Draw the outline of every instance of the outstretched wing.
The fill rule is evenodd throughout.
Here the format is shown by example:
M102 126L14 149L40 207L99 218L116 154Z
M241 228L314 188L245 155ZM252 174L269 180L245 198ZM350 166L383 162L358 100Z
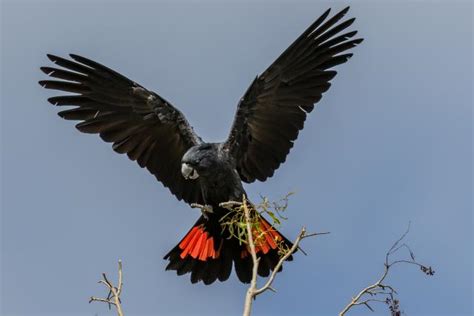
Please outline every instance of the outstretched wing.
M314 104L320 100L323 93L329 89L330 85L329 81L336 75L336 71L327 69L346 62L352 55L346 51L362 42L363 39L352 39L357 31L340 34L354 22L354 18L338 23L348 11L348 7L327 20L330 10L328 10L320 17L262 74L255 79L240 101L230 134L223 146L236 161L238 171L243 181L252 183L256 179L263 181L267 178L272 176L274 172L285 159L304 124L307 114L313 110Z
M191 203L202 203L201 189L199 181L188 181L183 178L180 172L181 158L189 148L202 142L200 138L196 135L182 113L157 94L148 90L118 73L98 63L83 57L71 54L73 61L52 55L48 55L49 59L62 68L41 67L42 71L51 77L63 80L46 80L38 82L45 88L70 92L74 94L52 97L47 100L54 105L61 106L74 106L58 113L64 119L82 121L75 126L80 131L86 133L98 133L104 141L113 143L113 149L119 153L126 153L130 159L136 161L141 167L145 167L179 199Z

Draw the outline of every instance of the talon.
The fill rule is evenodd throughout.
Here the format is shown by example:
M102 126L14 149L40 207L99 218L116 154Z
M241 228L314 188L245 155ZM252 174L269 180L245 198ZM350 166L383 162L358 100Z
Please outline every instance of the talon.
M211 205L204 205L203 209L202 207L201 210L202 215L206 220L210 220L209 219L208 213L209 214L213 213L213 209Z
M191 206L193 208L199 208L201 211L203 217L207 220L209 219L208 214L210 214L214 213L212 205L203 205L195 203L192 203Z

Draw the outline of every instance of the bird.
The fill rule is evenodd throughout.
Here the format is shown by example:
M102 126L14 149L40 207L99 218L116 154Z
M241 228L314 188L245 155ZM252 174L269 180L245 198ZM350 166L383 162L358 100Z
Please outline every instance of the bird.
M364 38L356 38L357 30L347 31L356 18L344 19L350 8L346 7L330 17L330 8L317 18L262 74L257 75L238 102L236 114L227 139L222 142L205 142L194 131L182 112L161 96L100 63L76 54L70 54L68 59L47 53L48 59L58 67L40 67L51 79L38 81L42 87L69 93L48 98L49 103L63 108L57 113L63 119L77 121L76 127L80 132L98 134L105 142L112 143L113 151L123 154L156 177L177 199L189 204L202 206L202 214L179 242L164 258L168 262L166 270L173 270L179 275L190 274L191 283L202 282L207 285L217 281L228 281L233 265L238 279L245 284L251 282L253 262L247 245L230 236L228 230L223 229L220 221L229 211L222 206L223 202L241 200L246 193L242 184L269 179L285 160L304 125L306 119L331 85L330 81L338 74L333 68L348 61L353 55L350 50L362 42ZM292 243L262 216L257 225L265 231L265 236L256 245L256 254L259 259L258 276L267 277L280 260L279 245L291 247Z

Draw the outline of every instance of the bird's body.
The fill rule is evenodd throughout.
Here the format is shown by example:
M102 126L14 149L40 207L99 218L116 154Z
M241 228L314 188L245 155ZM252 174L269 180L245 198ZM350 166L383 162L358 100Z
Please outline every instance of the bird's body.
M243 282L250 282L252 263L247 246L241 243L222 227L220 220L228 211L219 203L241 199L245 192L242 182L250 183L256 180L266 181L285 160L304 124L306 117L330 86L329 82L336 74L332 67L346 62L353 55L345 52L360 43L363 39L352 39L357 31L339 34L352 24L354 19L339 22L347 12L347 7L329 19L329 9L320 17L260 75L256 77L239 102L233 125L228 138L223 143L205 143L193 130L182 113L164 98L122 75L94 61L71 53L71 60L48 54L49 59L62 68L41 67L42 71L50 76L62 80L44 80L39 82L43 87L73 93L49 98L49 102L55 105L73 107L58 113L64 119L81 121L75 126L83 133L98 133L104 141L113 143L113 148L116 152L124 154L148 170L179 199L191 204L200 204L213 210L202 215L179 243L165 257L169 262L167 269L176 270L179 275L190 272L192 283L202 281L207 284L228 279L234 264L238 278ZM258 271L261 276L267 276L279 260L278 250L282 242L287 247L292 244L262 217L258 225L264 233L264 237L256 246L257 256L261 258Z
M204 143L188 150L182 158L181 162L193 170L198 176L201 182L202 196L204 204L216 207L221 203L229 201L234 201L241 200L242 196L245 192L239 175L236 169L235 162L223 148L222 144L218 143Z
M234 262L237 275L242 282L250 282L252 261L246 246L231 236L228 230L224 229L221 224L221 219L229 214L229 210L221 206L221 203L232 201L240 201L246 193L236 167L235 160L231 158L223 143L203 143L189 149L182 158L182 173L185 178L195 180L200 179L203 203L212 211L204 213L193 226L180 243L167 254L164 258L171 260L166 269L176 270L178 274L191 273L191 282L202 280L205 284L209 284L218 278L222 280L227 279L231 271L232 262ZM278 249L278 241L283 241L288 246L292 246L290 242L276 231L265 219L261 218L260 222L263 229L269 231L276 237L274 241L262 240L257 245L257 251L264 258L259 266L259 273L264 276L268 275L279 260ZM207 258L215 256L219 257L214 260L207 260ZM208 249L216 250L212 256Z

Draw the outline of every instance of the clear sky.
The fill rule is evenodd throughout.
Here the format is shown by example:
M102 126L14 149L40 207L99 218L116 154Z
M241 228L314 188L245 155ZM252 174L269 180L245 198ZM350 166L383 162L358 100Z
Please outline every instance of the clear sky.
M45 54L80 54L105 64L158 93L182 110L200 135L209 142L226 139L238 100L255 76L264 70L296 37L328 7L340 10L349 2L292 1L222 2L96 1L2 1L1 29L2 235L1 315L113 315L103 304L87 304L88 296L105 294L103 288L96 283L103 271L115 275L117 259L123 259L125 276L124 309L127 315L240 315L246 287L233 274L227 282L208 286L190 284L189 275L180 277L164 269L166 263L162 258L196 220L199 212L176 200L156 179L94 136L81 134L73 128L73 122L61 120L46 99L55 92L43 90L36 82L45 78L38 67L50 64ZM292 240L303 224L311 231L331 231L330 235L303 242L308 257L298 253L274 284L278 292L261 295L255 303L255 315L336 315L355 293L381 275L385 251L412 221L412 229L407 239L419 261L432 265L437 273L431 279L412 266L397 267L388 281L399 290L402 309L409 315L472 315L472 87L472 2L442 1L352 2L349 15L357 18L354 26L365 39L349 62L339 67L332 86L311 114L285 164L268 181L245 186L254 201L260 193L274 199L295 190L282 231ZM386 306L375 306L377 315L387 315ZM367 315L369 311L359 308L350 315Z

